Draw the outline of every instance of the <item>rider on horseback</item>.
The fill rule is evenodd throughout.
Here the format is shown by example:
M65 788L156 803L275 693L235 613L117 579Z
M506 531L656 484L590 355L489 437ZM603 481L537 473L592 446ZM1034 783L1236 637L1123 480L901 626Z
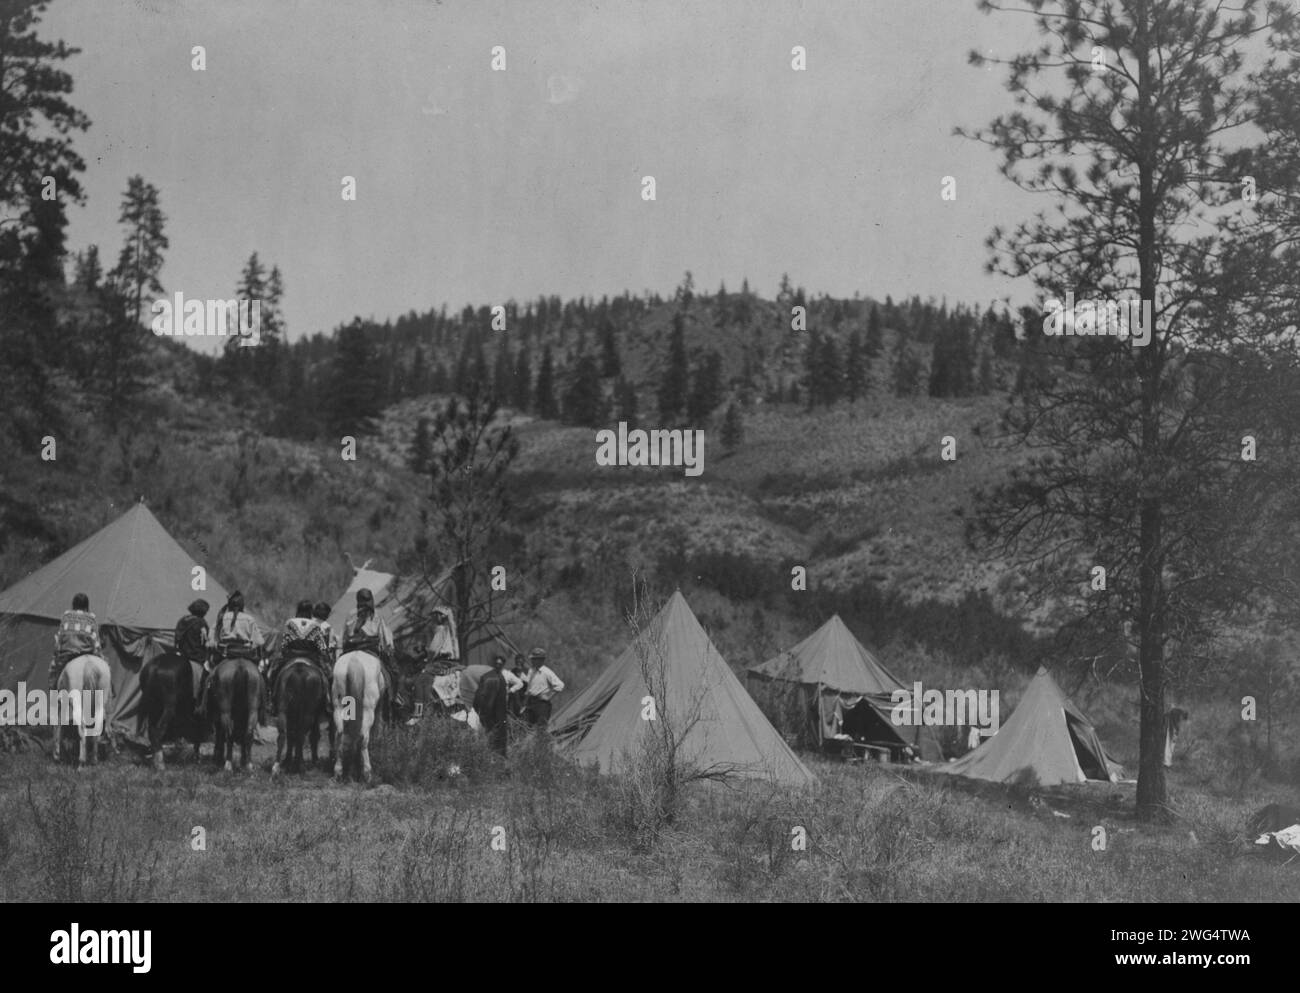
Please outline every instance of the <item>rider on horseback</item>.
M331 611L330 605L322 601L317 603L313 610L313 616L322 636L326 649L324 661L331 672L339 653L339 643L338 636L333 630L329 622Z
M54 688L63 669L72 659L84 654L102 655L103 651L96 616L89 611L88 595L78 592L72 599L72 609L63 613L59 627L55 635L55 651L49 669L49 688Z
M205 713L210 673L226 658L244 658L256 662L260 659L265 641L256 620L244 610L244 599L241 591L235 591L218 614L210 645L211 659L205 666L200 693L199 712Z
M342 640L342 652L363 651L378 657L386 674L388 685L386 693L390 704L395 702L397 687L396 674L392 665L394 646L392 634L385 621L375 612L373 595L369 589L363 588L356 592L357 609L350 615L346 623Z
M267 677L271 687L272 713L279 713L277 681L286 663L295 658L306 658L316 665L325 677L327 687L332 676L328 666L328 646L325 635L313 617L313 604L309 599L298 602L296 616L286 621L281 637L281 647L279 655L271 664Z

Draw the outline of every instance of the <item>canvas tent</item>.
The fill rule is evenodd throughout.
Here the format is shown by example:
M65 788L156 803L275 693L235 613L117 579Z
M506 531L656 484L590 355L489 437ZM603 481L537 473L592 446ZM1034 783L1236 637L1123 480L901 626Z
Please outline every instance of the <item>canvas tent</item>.
M106 658L112 671L113 709L109 720L116 729L134 732L140 699L138 675L142 663L173 646L174 626L193 600L202 596L216 610L227 601L227 591L209 575L205 591L195 591L191 585L195 563L143 503L137 503L119 518L0 594L0 689L15 689L20 680L31 690L46 690L48 667L60 618L78 592L86 593L98 620Z
M837 613L805 640L779 655L747 670L748 687L771 713L788 703L805 723L808 740L819 747L835 739L837 725L841 733L895 753L910 745L919 757L931 762L943 759L934 729L922 725L898 727L891 718L896 706L891 695L897 690L912 692L856 639Z
M354 576L347 589L334 603L328 621L340 640L348 618L355 611L357 590L368 587L373 595L377 613L384 619L400 648L413 652L426 644L430 634L431 612L438 606L451 611L450 592L454 577L454 569L433 580L422 576L404 577L369 569L367 565L354 569ZM489 624L466 636L459 632L460 664L490 664L493 654L503 654L510 661L518 649L497 625Z
M816 780L767 720L710 641L680 592L676 593L634 641L587 689L574 697L551 718L550 731L579 762L598 765L602 772L617 771L626 755L635 754L651 722L642 719L645 697L650 695L638 647L646 653L656 668L662 659L662 699L656 699L657 713L685 730L680 755L697 767L799 785ZM659 683L659 673L652 668L651 682Z
M1014 711L994 736L960 759L939 768L944 772L990 781L1044 786L1085 781L1089 779L1116 781L1123 771L1107 754L1091 722L1066 696L1045 668L1040 667Z

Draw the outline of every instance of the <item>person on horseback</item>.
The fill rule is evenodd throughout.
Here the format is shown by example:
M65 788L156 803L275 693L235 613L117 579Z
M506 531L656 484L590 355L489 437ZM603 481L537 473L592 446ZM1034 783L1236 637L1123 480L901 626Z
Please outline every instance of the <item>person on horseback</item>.
M313 615L316 624L320 631L325 647L324 662L331 673L339 653L339 639L329 622L329 618L331 611L330 605L322 601L315 604Z
M313 603L309 600L302 600L297 605L296 616L287 620L281 634L281 647L277 656L271 663L267 678L271 691L272 713L279 713L277 682L284 665L293 658L307 658L320 669L328 682L332 673L326 669L328 646L323 633L313 617Z
M71 609L64 612L55 635L55 650L49 669L49 688L54 689L62 671L72 659L84 654L102 655L103 650L96 617L89 609L88 596L84 593L78 593L73 596Z
M388 684L387 695L390 706L396 702L397 686L397 675L393 667L394 643L391 632L383 618L375 612L373 594L367 587L356 592L356 609L347 620L342 638L342 652L363 651L373 655L379 659L387 677Z
M259 663L264 648L264 639L256 620L244 610L245 604L242 592L237 591L231 594L227 602L218 613L210 644L211 656L205 668L200 691L199 712L205 713L211 672L226 658L245 658Z
M175 651L180 655L190 661L204 666L208 658L209 628L206 618L210 606L206 600L198 599L189 605L187 613L176 624L174 635Z

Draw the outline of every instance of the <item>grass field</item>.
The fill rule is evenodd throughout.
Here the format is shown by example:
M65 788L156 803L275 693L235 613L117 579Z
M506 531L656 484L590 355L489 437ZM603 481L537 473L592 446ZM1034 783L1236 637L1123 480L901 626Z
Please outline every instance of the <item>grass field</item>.
M1002 788L900 767L832 762L805 756L820 780L815 788L798 792L751 781L690 786L670 821L650 816L631 778L602 777L564 762L545 738L519 733L507 763L491 755L478 735L449 720L381 732L374 745L375 785L335 784L325 769L272 779L269 748L259 746L251 772L228 774L179 756L160 774L126 752L83 772L54 766L39 752L0 757L0 901L75 900L331 901L368 899L502 901L1300 901L1300 864L1255 851L1244 834L1247 816L1263 804L1293 797L1293 790L1217 746L1223 714L1197 713L1184 753L1170 773L1174 823L1150 828L1133 821L1133 785L1096 783L1046 789ZM1106 722L1098 721L1104 738L1125 764L1135 758Z

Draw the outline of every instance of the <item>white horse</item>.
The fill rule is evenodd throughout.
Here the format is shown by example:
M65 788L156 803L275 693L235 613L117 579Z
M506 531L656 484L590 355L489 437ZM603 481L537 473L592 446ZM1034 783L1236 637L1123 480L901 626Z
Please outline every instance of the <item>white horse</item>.
M58 678L56 689L59 695L53 709L58 708L60 721L56 733L56 758L61 754L66 721L75 719L79 738L79 765L97 762L97 746L104 734L108 716L111 693L111 671L106 660L88 653L74 658L64 667Z
M339 657L333 669L332 694L336 744L334 775L336 779L342 778L346 758L359 744L364 782L369 783L371 779L371 764L369 754L369 738L387 679L379 659L368 651L350 651Z

